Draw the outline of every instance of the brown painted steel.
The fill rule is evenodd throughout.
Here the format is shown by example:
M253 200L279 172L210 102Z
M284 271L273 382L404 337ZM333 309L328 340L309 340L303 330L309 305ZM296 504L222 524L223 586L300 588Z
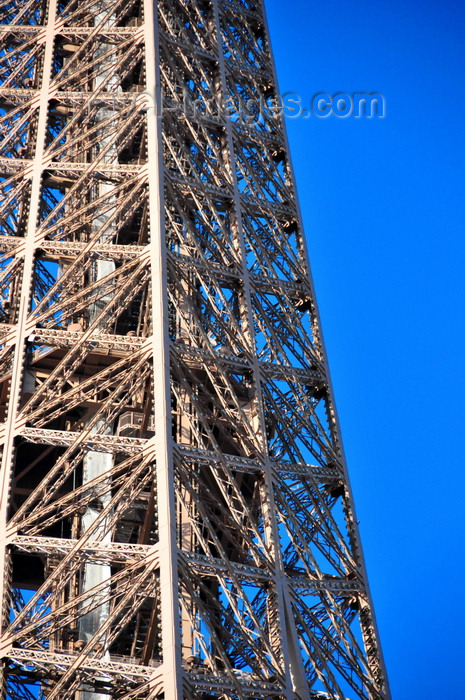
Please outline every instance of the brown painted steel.
M248 0L27 0L0 3L0 292L0 440L2 451L0 494L1 697L17 700L132 700L163 697L167 700L314 700L318 698L387 700L390 696L366 576L321 332L282 116L273 109L277 83L262 2Z

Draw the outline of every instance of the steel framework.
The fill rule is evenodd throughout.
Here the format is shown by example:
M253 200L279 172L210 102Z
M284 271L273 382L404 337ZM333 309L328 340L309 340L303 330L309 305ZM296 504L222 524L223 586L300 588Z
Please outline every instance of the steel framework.
M262 1L258 0L0 0L0 180L1 196L0 437L3 450L0 505L2 698L62 700L296 699L389 698L363 563L312 286L282 118L272 104L277 88Z

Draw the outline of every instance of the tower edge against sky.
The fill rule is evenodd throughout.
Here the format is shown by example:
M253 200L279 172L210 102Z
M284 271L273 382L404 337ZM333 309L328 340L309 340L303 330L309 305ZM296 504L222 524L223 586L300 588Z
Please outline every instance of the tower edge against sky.
M271 107L278 90L263 5L245 0L87 0L31 0L0 5L0 123L2 296L0 393L2 461L0 543L5 563L0 577L3 697L89 700L153 698L232 699L389 698L389 693L369 592L322 339L283 121Z

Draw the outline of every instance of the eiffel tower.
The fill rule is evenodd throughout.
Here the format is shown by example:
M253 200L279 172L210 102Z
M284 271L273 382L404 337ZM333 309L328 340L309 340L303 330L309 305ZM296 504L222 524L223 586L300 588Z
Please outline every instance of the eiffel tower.
M0 495L1 697L13 700L301 700L386 699L390 698L361 551L289 157L263 3L258 0L0 0L0 186L1 190L0 437L2 448Z

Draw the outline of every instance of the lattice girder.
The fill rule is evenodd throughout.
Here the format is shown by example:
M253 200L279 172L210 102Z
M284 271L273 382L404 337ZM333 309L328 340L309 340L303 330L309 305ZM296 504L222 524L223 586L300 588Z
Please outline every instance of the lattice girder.
M140 700L238 700L389 699L389 695L363 563L282 119L273 108L277 87L262 2L243 0L31 0L0 3L0 442L3 450L0 486L1 609L0 632L3 696L17 700Z

